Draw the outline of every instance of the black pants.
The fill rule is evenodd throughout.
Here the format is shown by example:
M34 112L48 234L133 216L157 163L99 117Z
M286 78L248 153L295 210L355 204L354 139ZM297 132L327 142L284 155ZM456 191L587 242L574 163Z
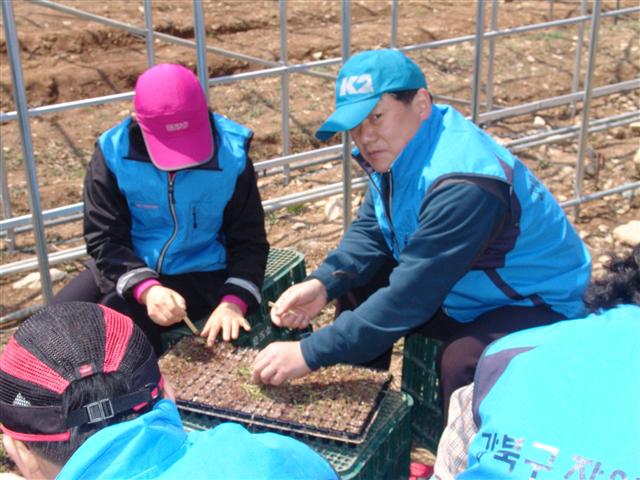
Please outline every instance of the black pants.
M94 272L95 264L90 260L89 267L74 278L53 298L53 303L57 303L73 301L82 301L102 304L129 316L143 331L153 346L157 356L162 353L161 333L173 327L165 327L158 325L151 320L147 314L146 306L140 304L133 299L124 299L114 290L103 295L96 281ZM220 299L218 293L226 278L226 270L215 272L201 272L170 276L161 276L160 281L163 285L176 291L185 298L189 318L195 321L207 318L218 304Z
M545 306L531 307L505 306L490 311L478 317L471 323L460 323L448 316L440 309L420 327L415 331L428 337L442 341L443 345L437 362L440 390L445 421L447 417L450 397L454 390L473 382L476 365L484 349L495 340L513 332L537 326L550 324L567 318ZM342 311L354 309L378 289L387 286L390 273L396 265L395 261L389 261L366 286L351 290L337 301L336 316ZM376 358L362 365L373 368L389 369L392 350L390 349Z

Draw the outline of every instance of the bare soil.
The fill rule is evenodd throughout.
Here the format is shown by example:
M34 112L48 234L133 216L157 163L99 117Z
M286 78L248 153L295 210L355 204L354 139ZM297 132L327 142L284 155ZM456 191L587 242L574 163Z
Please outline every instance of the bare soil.
M131 91L138 75L146 68L145 39L98 23L87 21L28 2L13 2L28 106L33 107ZM39 193L44 210L81 201L82 179L98 134L130 114L130 100L31 117ZM571 92L578 29L575 25L497 38L495 51L493 101L496 107L513 106ZM278 5L273 1L202 1L208 45L276 62L280 59ZM217 85L209 91L213 108L255 131L252 152L254 163L282 155L280 78L274 77ZM304 253L308 271L312 271L337 243L343 230L341 216L329 220L324 212L338 197L298 205L270 213L265 221L272 246L295 248ZM288 1L288 62L294 64L341 56L340 1ZM402 1L399 6L398 45L403 46L475 34L475 3L458 0ZM627 125L588 135L589 157L583 195L640 179L633 158L640 145L640 133ZM576 218L573 209L566 210L594 258L594 271L597 276L608 251L626 252L630 248L614 240L613 228L640 217L640 196L625 193L584 204ZM601 19L593 87L639 78L640 69L640 23L634 14L614 20L610 17ZM313 132L332 110L333 81L297 73L289 79L290 154L326 145L313 138ZM425 70L432 94L462 100L453 104L468 115L473 61L473 44L469 42L409 53ZM517 153L561 202L573 197L578 141L575 137L552 144L523 149ZM343 168L338 160L291 170L289 177L275 171L258 178L263 200L340 181ZM353 1L352 6L351 51L389 46L391 5L382 1ZM0 123L1 146L9 185L9 200L2 200L13 216L29 213L28 192L18 122ZM574 108L558 107L493 123L484 127L501 141L581 122L582 104ZM549 2L533 0L499 2L498 29L578 16L579 1L554 1L552 13ZM153 21L155 30L189 40L194 36L192 4L187 1L153 1ZM60 3L143 28L142 2L115 0L108 2L64 0ZM11 288L22 275L0 278L0 312L2 316L42 301L39 290ZM592 120L639 109L640 93L636 90L594 98L589 112ZM81 223L75 222L47 228L48 251L54 252L82 244ZM237 74L262 68L255 64L210 52L207 56L209 76ZM1 263L5 264L35 255L32 233L19 233L14 244L0 238ZM4 113L14 110L10 70L3 31L0 35L0 108ZM157 40L155 44L156 62L177 62L195 68L195 50ZM580 78L583 85L590 24L586 26ZM73 275L82 265L78 260L58 267ZM616 0L603 1L603 13L616 8ZM637 7L637 0L621 0L620 7ZM326 73L337 73L336 66L319 69ZM485 60L482 75L485 84L488 65ZM54 284L54 292L61 288L65 281ZM354 176L361 172L353 165ZM482 54L487 59L487 43Z

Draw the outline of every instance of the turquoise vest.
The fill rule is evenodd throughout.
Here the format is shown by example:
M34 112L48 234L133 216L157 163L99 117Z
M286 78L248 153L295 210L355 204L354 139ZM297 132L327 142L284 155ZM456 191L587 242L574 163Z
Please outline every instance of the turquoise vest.
M475 420L480 429L469 446L468 467L457 479L525 479L550 480L561 479L634 480L640 477L640 306L625 305L584 318L513 333L491 344L480 359L476 373L473 404Z
M185 432L175 405L168 400L162 400L149 412L132 420L114 424L95 433L75 452L59 474L56 480L124 480L128 479L145 480L226 480L230 479L297 480L337 480L337 476L329 463L311 448L298 440L274 433L251 433L239 424L225 422L210 430Z
M419 210L425 195L440 182L454 176L461 176L494 179L507 183L511 189L511 221L497 238L474 263L470 271L455 284L444 301L443 308L448 315L460 322L468 322L485 312L506 305L532 306L546 304L571 319L584 314L582 296L590 277L591 262L588 251L551 194L519 160L450 106L434 105L430 116L394 162L391 169L391 225L386 215L382 197L381 174L375 172L371 175L372 193L377 219L388 245L397 261L418 226Z
M175 172L172 187L169 173L156 168L148 158L140 160L126 158L129 151L129 126L132 119L128 119L99 136L99 145L109 169L115 177L120 190L127 200L132 222L131 235L134 252L151 268L160 273L173 275L191 272L220 270L226 267L226 253L223 239L219 233L222 224L224 209L233 194L237 178L244 170L247 160L246 145L251 136L250 130L218 114L212 114L217 132L216 141L216 153L217 167L202 166Z

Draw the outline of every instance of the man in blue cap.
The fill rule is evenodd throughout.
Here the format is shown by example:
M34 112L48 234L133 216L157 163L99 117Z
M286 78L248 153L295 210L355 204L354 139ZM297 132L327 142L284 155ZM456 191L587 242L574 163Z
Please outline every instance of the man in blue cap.
M423 73L414 62L398 50L372 50L353 55L342 67L336 83L336 110L315 134L324 141L341 131L349 131L357 147L352 153L370 177L370 186L357 217L337 247L308 279L284 292L270 313L275 325L302 328L331 300L340 299L336 321L298 342L279 342L266 347L255 360L254 377L264 383L277 384L323 366L341 363L385 365L392 343L413 330L443 341L439 373L446 413L450 392L472 381L477 360L488 343L513 331L583 315L582 296L590 277L590 255L551 194L519 160L450 106L433 104Z

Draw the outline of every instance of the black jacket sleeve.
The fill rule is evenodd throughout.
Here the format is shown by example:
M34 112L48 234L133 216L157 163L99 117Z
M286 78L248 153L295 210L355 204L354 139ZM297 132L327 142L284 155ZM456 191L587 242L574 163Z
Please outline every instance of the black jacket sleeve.
M102 293L113 291L119 278L126 273L136 270L139 272L132 284L138 283L146 278L154 278L158 275L146 266L144 262L134 253L130 234L131 226L131 216L126 199L119 189L115 177L108 168L100 148L97 144L84 179L84 237L89 255L94 259L99 273L97 280Z
M330 253L324 261L309 277L318 279L322 282L327 290L328 300L330 301L344 294L352 288L367 284L391 253L387 245L376 219L372 197L368 190L355 220L344 235L336 249Z
M264 220L264 213L257 185L255 172L252 162L247 158L246 167L237 180L234 192L224 211L222 231L228 256L227 267L227 279L221 291L221 296L232 294L242 299L249 306L249 311L253 311L259 304L261 288L263 284L269 246L266 236Z
M400 256L398 265L391 274L389 286L378 290L355 310L342 312L334 323L319 330L302 340L301 345L303 356L308 366L313 369L338 363L361 363L373 359L392 346L397 339L428 321L441 305L452 287L469 269L479 254L500 231L508 211L509 186L503 183L497 190L501 196L475 183L458 182L441 186L425 196L419 212L419 226Z

